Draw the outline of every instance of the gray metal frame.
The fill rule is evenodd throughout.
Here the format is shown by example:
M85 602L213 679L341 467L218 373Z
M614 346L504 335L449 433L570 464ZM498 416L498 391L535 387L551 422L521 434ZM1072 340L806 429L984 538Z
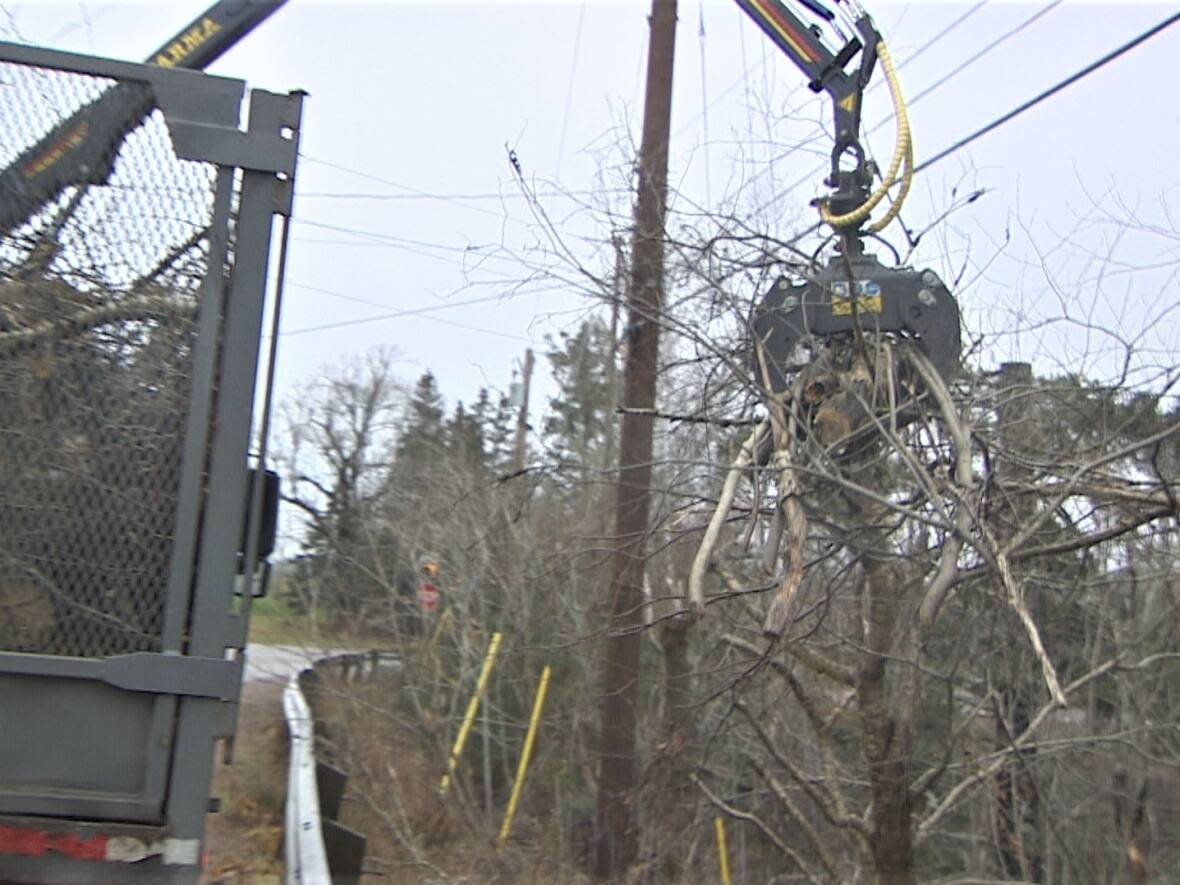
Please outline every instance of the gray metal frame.
M147 824L178 844L202 840L216 740L231 737L242 672L241 644L245 627L233 610L236 558L243 527L247 461L274 215L289 215L303 97L251 91L246 129L238 128L245 83L191 72L103 60L0 42L0 61L149 84L163 113L177 157L217 164L208 268L201 288L197 337L160 653L140 652L97 659L0 652L0 724L44 712L57 732L81 725L74 734L46 734L41 747L18 746L48 774L44 788L0 791L0 815L30 815ZM57 857L42 859L0 857L0 879L37 877L35 881L110 881L111 868ZM140 788L132 793L103 791L100 778L83 777L75 789L70 778L106 759L141 768ZM118 871L118 881L196 881L196 863L171 864L151 858ZM0 742L0 784L6 767L30 761L9 757ZM37 696L52 700L52 710L28 710ZM232 273L226 278L233 212Z

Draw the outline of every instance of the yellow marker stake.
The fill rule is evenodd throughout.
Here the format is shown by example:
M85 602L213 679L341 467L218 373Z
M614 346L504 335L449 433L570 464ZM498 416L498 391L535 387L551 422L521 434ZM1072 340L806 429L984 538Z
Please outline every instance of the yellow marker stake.
M452 749L448 764L448 770L441 780L439 788L440 794L445 796L450 786L451 778L455 771L464 746L477 712L480 700L486 689L497 651L501 641L501 633L495 632L492 637L487 654L484 660L475 691L470 701L462 724Z
M723 819L720 815L715 817L715 826L720 868L720 873L722 885L731 885L728 861L725 830Z
M545 665L536 694L528 730L518 767L512 791L498 840L499 847L503 847L509 836L512 822L520 798L527 769L530 759L551 673L551 666Z

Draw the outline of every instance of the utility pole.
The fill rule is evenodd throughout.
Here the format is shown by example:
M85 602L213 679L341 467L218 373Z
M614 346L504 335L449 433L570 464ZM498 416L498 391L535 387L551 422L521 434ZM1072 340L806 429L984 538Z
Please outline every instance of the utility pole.
M594 839L594 876L606 880L616 880L635 858L638 844L633 812L636 795L636 731L639 695L638 686L646 537L648 529L653 448L653 417L639 412L655 409L659 325L663 301L664 271L664 233L673 67L677 10L676 0L652 0L648 66L628 296L623 401L628 410L621 422L617 491L615 544L611 570L611 617L604 650L603 695L601 705L598 790Z
M514 444L513 473L518 474L524 470L525 464L531 378L534 366L534 357L533 352L530 348L526 350L523 370L522 397L517 419Z
M620 234L616 233L611 236L615 254L615 266L612 284L609 349L609 360L606 370L606 382L608 394L608 414L610 423L607 434L602 464L604 470L610 471L615 463L616 436L614 421L619 399L618 384L619 321L621 305L626 291L624 245Z

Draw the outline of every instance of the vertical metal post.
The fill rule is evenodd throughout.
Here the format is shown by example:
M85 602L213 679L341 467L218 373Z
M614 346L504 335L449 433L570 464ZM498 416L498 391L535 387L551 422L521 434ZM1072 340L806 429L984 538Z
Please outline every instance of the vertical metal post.
M479 675L476 688L472 696L449 757L447 771L440 781L439 792L443 797L447 794L481 700L486 691L502 636L499 631L493 635Z
M731 880L729 868L728 849L724 821L721 815L717 815L714 820L719 863L720 878L722 885L731 885Z
M196 583L189 624L187 654L221 658L230 642L236 553L243 531L243 507L254 388L260 346L274 212L286 190L274 173L246 169L243 173L234 264L226 312L213 440ZM175 833L189 837L202 835L216 739L227 736L221 700L188 697L180 702L169 791L168 820ZM301 98L256 91L251 94L249 126L251 134L276 133L286 127L298 133Z
M543 669L536 693L526 736L503 823L498 838L498 848L503 848L510 834L512 822L519 802L532 753L551 675L551 666L546 665Z

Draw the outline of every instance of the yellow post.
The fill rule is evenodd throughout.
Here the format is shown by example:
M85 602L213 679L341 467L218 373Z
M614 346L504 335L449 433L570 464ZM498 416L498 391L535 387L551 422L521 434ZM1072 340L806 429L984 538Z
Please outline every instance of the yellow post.
M526 772L530 759L551 673L551 667L546 665L543 669L536 695L528 729L511 794L498 840L498 846L502 848L509 836L512 822L522 790Z
M725 830L723 819L720 815L715 817L715 827L718 850L720 869L720 873L722 885L731 885L728 861Z
M477 685L469 704L462 724L452 749L448 763L448 770L440 782L439 791L444 797L448 790L452 776L455 771L468 735L471 729L481 698L485 691L501 639L501 633L497 632L493 635L479 675Z

